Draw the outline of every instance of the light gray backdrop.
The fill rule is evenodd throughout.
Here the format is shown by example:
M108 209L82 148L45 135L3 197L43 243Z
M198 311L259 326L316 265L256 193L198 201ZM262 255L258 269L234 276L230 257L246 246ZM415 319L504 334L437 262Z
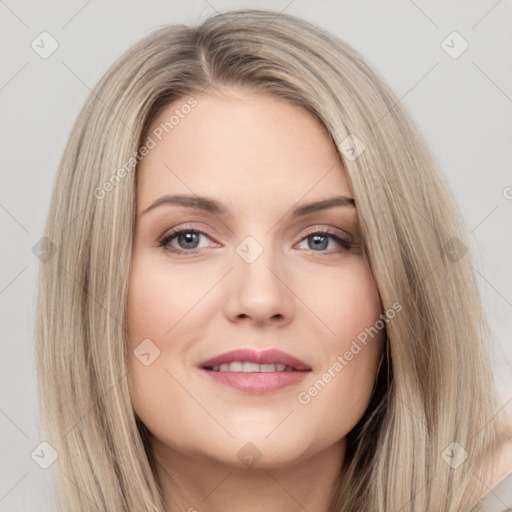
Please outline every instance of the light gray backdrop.
M0 191L1 262L0 285L1 320L0 395L0 512L33 511L52 511L51 469L43 468L52 458L38 423L32 341L36 276L39 262L32 249L41 238L56 169L73 123L91 89L111 64L129 46L165 23L195 24L213 12L245 7L266 8L297 15L320 25L348 42L381 72L416 119L457 197L471 235L471 248L487 315L498 343L493 357L504 404L512 405L512 343L510 338L512 305L512 221L512 3L506 0L454 1L428 0L262 1L193 0L188 2L164 1L75 0L66 2L0 0L1 74L0 78L2 179Z

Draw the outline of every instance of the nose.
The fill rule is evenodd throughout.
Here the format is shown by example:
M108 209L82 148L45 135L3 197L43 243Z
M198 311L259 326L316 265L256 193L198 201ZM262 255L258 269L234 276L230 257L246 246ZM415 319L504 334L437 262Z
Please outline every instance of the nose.
M249 263L236 254L235 268L230 272L227 287L227 299L224 306L227 317L233 322L245 322L261 326L268 324L283 327L291 321L294 314L293 285L290 274L271 256L270 251L264 251L256 260Z

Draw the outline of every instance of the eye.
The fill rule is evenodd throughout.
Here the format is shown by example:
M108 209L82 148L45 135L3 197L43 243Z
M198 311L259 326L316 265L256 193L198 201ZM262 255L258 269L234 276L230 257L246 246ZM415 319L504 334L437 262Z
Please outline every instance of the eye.
M353 244L344 238L335 233L328 230L318 230L308 234L307 236L302 239L301 244L304 241L309 242L307 248L315 252L327 252L323 249L327 249L329 245L329 239L334 240L335 244L342 247L340 250L333 252L337 253L345 251L348 251L353 248ZM329 254L333 251L329 251Z
M193 254L199 252L200 246L202 236L211 240L210 236L204 231L194 228L186 227L178 228L173 230L158 241L158 246L177 254ZM327 253L326 255L348 251L354 247L352 243L338 234L328 230L317 230L307 234L306 236L302 238L300 243L309 242L307 249L316 252ZM342 249L330 251L325 251L329 246L329 238ZM177 246L172 243L175 242Z
M159 241L158 245L172 252L180 254L188 254L196 252L200 248L199 244L201 237L210 238L208 234L201 230L184 227L182 228L176 229L167 234ZM171 242L175 239L178 247L172 245Z

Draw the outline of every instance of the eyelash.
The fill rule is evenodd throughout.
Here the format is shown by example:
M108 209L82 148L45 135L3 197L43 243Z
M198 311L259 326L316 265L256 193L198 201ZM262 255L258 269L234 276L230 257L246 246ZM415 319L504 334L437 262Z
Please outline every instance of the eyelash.
M172 239L183 233L190 233L201 234L211 238L209 234L196 228L189 228L185 226L174 230L167 234L158 241L158 246L164 248L164 250L177 254L194 254L200 251L200 249L194 249L188 250L178 249L174 247L171 249L169 245ZM339 251L332 252L326 251L315 251L309 248L310 252L321 253L326 256L330 256L342 252L349 251L354 248L354 244L343 238L337 234L327 229L318 230L307 233L300 241L302 241L313 235L327 235L333 239L342 247Z

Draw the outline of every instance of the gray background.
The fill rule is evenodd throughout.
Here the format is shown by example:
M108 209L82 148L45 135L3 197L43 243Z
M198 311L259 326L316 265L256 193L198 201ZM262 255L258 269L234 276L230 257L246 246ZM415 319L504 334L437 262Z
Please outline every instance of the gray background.
M384 1L226 1L214 0L133 2L85 0L63 2L0 1L1 74L0 78L2 178L0 193L0 220L2 243L0 283L1 322L0 393L0 511L52 511L51 469L43 470L30 456L45 438L38 424L32 338L38 260L31 249L41 238L56 169L71 127L91 89L111 64L125 49L163 24L172 23L196 24L212 12L244 7L267 8L300 16L316 23L348 42L381 72L416 119L457 198L471 234L471 245L485 309L497 343L492 355L504 404L512 405L512 343L510 338L512 310L512 243L511 239L512 209L512 3L504 0L458 1L422 0ZM30 47L43 30L49 32L60 46L45 60ZM440 44L455 30L468 42L469 48L456 59L447 54ZM462 46L452 38L447 43L456 51Z

